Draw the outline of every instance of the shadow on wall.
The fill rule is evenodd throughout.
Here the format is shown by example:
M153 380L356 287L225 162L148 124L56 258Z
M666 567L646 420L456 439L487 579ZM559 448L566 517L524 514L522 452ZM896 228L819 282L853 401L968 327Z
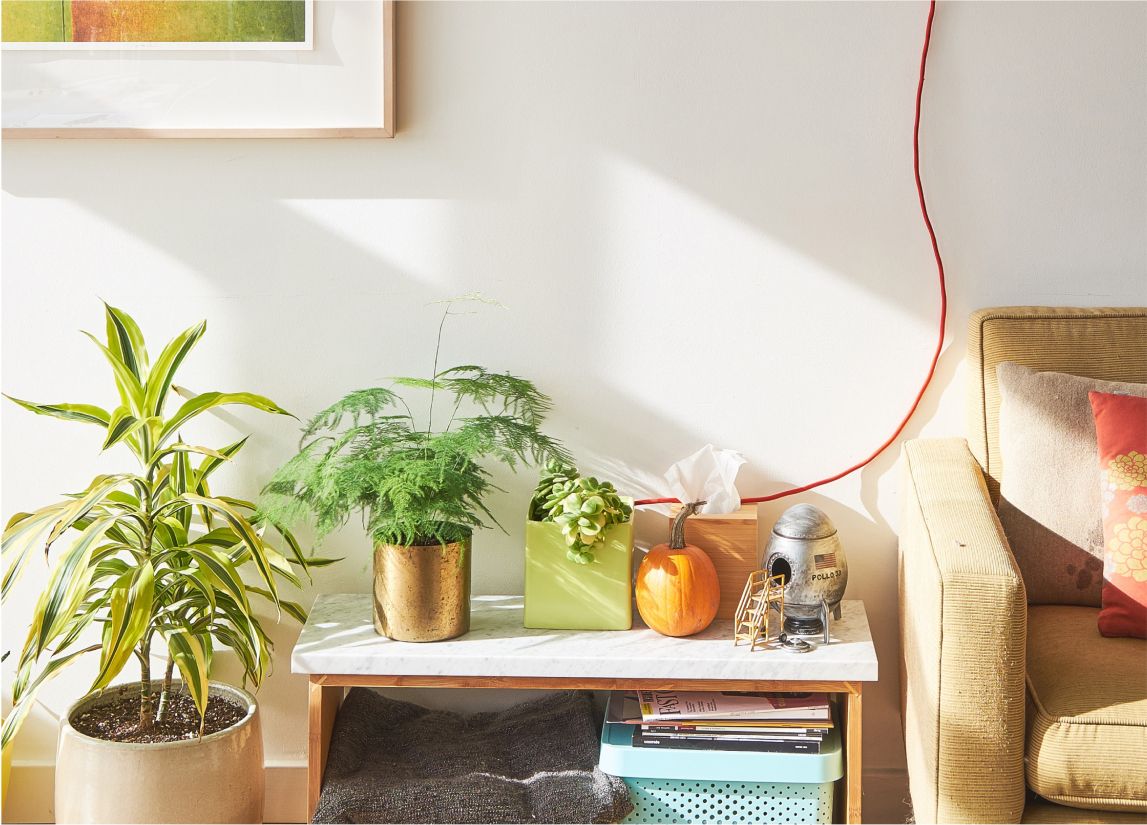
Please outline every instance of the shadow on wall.
M626 492L660 494L656 480L667 466L707 442L743 449L752 459L739 480L743 493L763 493L827 474L864 456L897 421L926 368L936 307L934 264L919 219L911 172L911 108L925 4L441 4L404 4L399 25L399 137L393 141L260 141L50 142L6 148L5 191L17 199L65 201L167 259L175 275L139 273L114 245L93 249L89 279L115 301L134 308L133 296L166 278L227 323L214 326L197 361L231 362L228 380L272 395L303 417L349 389L428 371L437 317L428 302L478 288L514 307L512 315L460 319L448 330L443 363L476 362L528 375L555 397L552 428L593 471L618 479ZM954 104L926 108L924 134L948 137L925 147L924 174L941 238L982 236L989 251L1013 242L1040 265L1073 239L1074 220L1087 209L1105 216L1115 207L1065 198L1029 164L1010 208L1033 199L1075 206L1032 216L1025 237L975 201L998 187L984 180L1030 150L998 133L973 94L993 71L1025 123L1053 122L1090 84L1050 102L1039 95L1048 80L1001 64L1006 48L977 65L954 65L945 24L991 12L1007 22L984 35L1002 39L1027 28L1038 8L1057 44L1051 73L1072 71L1072 8L955 5L940 9L928 96ZM886 675L877 691L895 692L894 533L881 511L879 489L898 458L895 446L833 493L859 485L859 510L815 492L762 507L762 533L791 502L805 501L823 508L840 528L853 561L849 598L865 598ZM520 573L520 506L534 478L498 473L507 492L492 501L511 539L486 543L475 592L507 587ZM251 492L294 444L294 424L261 421L235 486ZM293 677L267 682L268 737L296 725L303 680ZM994 291L970 289L967 278L990 278L1000 270L956 248L953 336L960 341L961 302ZM958 373L960 352L942 357L934 386L902 437L917 435ZM339 577L367 589L365 541L354 524L330 543L350 556ZM49 252L29 275L74 292ZM1078 165L1078 174L1104 174L1125 155L1115 152ZM150 297L141 320L176 318L163 297ZM894 725L889 702L870 704L870 725ZM275 629L280 658L295 640L293 625ZM976 146L970 161L953 157L953 146ZM946 152L948 177L928 175ZM301 742L284 733L282 742L301 758ZM1066 154L1092 149L1083 137ZM1109 215L1118 233L1129 218Z

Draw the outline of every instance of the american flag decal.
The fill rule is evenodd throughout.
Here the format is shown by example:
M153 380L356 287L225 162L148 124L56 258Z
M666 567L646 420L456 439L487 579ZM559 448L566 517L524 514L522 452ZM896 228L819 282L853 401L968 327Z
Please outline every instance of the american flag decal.
M837 560L835 552L823 554L818 554L814 555L815 570L819 570L833 568L837 567Z

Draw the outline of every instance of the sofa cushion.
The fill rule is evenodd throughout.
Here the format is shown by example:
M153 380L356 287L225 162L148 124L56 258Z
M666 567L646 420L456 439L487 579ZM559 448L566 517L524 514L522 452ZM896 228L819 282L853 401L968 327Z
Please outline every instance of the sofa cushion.
M1000 405L1000 450L1004 465L998 515L1018 563L1030 603L1100 606L1102 585L1103 534L1094 421L1088 391L1147 397L1147 385L1096 380L1055 372L1040 372L1007 361L998 366Z
M1147 640L1102 637L1097 630L1098 609L1083 606L1030 606L1028 617L1027 671L1028 701L1026 761L1027 784L1043 798L1072 807L1147 812L1147 789L1143 767L1147 762Z
M1090 308L1033 306L985 308L972 313L969 319L965 374L968 382L967 403L967 430L970 450L983 469L993 501L998 501L999 485L1004 469L999 447L999 415L1000 399L996 368L1001 362L1010 361L1032 368L1112 381L1147 383L1147 307Z

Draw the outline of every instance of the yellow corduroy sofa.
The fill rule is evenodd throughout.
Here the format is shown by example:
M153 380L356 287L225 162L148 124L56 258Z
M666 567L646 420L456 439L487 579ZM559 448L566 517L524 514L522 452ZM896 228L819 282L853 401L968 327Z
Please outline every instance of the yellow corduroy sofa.
M968 350L968 439L917 439L904 445L899 580L902 708L911 798L917 822L1147 822L1147 641L1100 637L1096 628L1097 608L1027 604L1024 585L995 510L1003 468L1000 464L997 365L1009 360L1037 370L1062 372L1099 379L1147 383L1147 308L1094 308L1006 307L977 311L970 319Z

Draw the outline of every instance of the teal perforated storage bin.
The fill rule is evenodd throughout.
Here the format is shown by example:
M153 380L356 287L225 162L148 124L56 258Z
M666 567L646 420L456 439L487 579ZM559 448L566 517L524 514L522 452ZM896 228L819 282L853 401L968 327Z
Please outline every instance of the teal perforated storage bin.
M698 781L637 778L624 778L635 810L621 822L628 823L832 823L833 783L772 783L750 782L712 783Z
M839 730L835 727L826 738L820 754L791 754L632 747L632 738L636 726L606 723L603 727L599 766L605 772L625 779L635 810L623 821L627 823L689 823L695 825L715 825L719 823L832 823L834 783L844 774Z

